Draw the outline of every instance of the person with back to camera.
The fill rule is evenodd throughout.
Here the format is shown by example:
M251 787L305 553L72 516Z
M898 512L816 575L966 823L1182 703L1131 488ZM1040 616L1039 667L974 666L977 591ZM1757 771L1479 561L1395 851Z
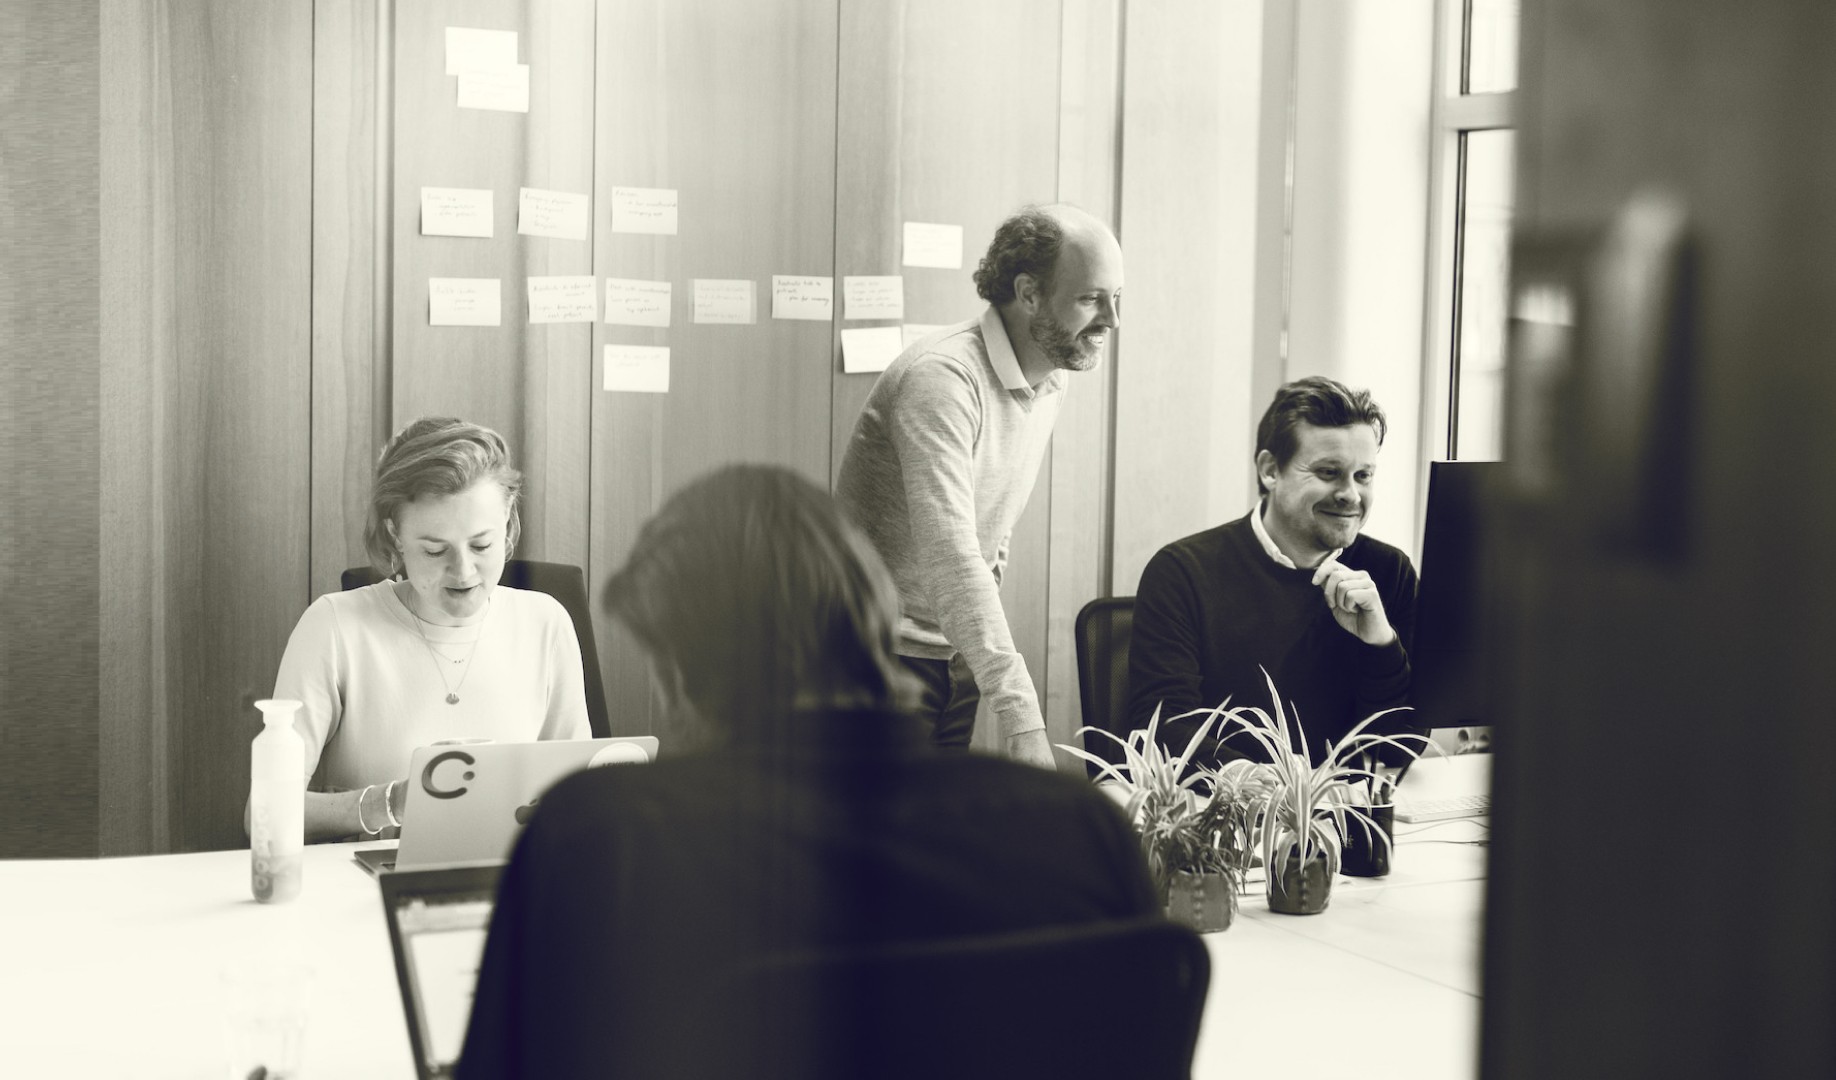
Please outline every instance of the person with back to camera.
M1229 702L1273 712L1264 670L1304 725L1315 760L1368 715L1407 704L1412 678L1408 652L1414 627L1417 575L1405 552L1360 532L1373 504L1378 455L1386 429L1385 415L1367 391L1354 391L1330 378L1308 377L1281 386L1258 425L1255 464L1262 499L1247 516L1163 546L1142 572L1135 607L1129 666L1129 725L1143 729L1159 706L1162 744L1182 751L1206 714L1174 721L1181 713ZM1214 729L1196 755L1201 761L1261 756L1259 745L1244 735L1219 741ZM1393 735L1414 732L1408 712L1394 712L1366 730Z
M274 696L303 702L294 723L306 747L306 840L372 837L401 822L407 791L406 772L413 749L446 739L481 738L503 741L588 738L589 732L579 643L566 610L551 596L497 584L520 533L521 473L512 466L506 441L491 429L451 418L423 418L403 429L385 445L376 467L364 539L372 565L387 579L364 588L320 596L304 613L290 636L277 676Z
M666 710L700 735L697 747L638 769L594 769L564 779L543 798L503 872L458 1072L459 1077L697 1076L740 1020L706 1015L696 1003L722 973L769 952L967 936L1152 914L1158 907L1134 833L1112 804L1084 782L991 756L938 753L909 707L914 687L895 654L899 594L870 544L816 485L782 468L734 465L689 484L644 525L627 562L605 586L604 605L646 651Z

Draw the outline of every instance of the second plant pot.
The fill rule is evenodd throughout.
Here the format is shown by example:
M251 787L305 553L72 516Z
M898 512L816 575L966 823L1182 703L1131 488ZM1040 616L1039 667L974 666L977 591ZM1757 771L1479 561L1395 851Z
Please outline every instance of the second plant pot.
M1394 831L1394 805L1382 805L1364 808L1375 823L1375 829L1348 814L1342 830L1342 845L1341 874L1359 877L1382 877L1390 873Z
M1173 874L1168 884L1167 916L1173 921L1183 923L1202 933L1226 930L1230 925L1235 906L1230 880L1223 875L1214 873L1196 874L1179 871Z
M1323 851L1304 861L1295 847L1280 867L1269 867L1267 893L1269 909L1276 913L1303 915L1320 913L1328 906L1332 882L1331 866L1328 857Z

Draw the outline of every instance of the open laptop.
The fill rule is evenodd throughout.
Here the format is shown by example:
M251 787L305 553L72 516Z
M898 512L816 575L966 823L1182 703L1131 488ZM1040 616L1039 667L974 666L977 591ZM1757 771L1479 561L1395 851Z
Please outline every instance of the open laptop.
M562 778L583 768L651 761L659 748L655 737L637 736L588 740L559 740L521 743L465 742L439 744L418 748L411 757L402 833L398 846L360 849L353 855L370 872L507 859L522 826L538 804L542 794Z
M1446 755L1426 755L1410 764L1403 774L1396 792L1395 820L1402 823L1418 823L1488 816L1490 811L1490 782L1492 755L1486 752L1466 752Z
M501 864L493 863L394 872L378 876L417 1075L424 1080L453 1076L465 1036Z

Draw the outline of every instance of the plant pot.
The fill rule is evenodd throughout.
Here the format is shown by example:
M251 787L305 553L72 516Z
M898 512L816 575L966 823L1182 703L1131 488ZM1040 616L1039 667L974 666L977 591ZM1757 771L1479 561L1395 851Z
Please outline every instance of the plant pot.
M1325 910L1329 903L1332 878L1329 860L1325 852L1317 852L1313 858L1303 862L1296 847L1278 873L1273 866L1269 868L1267 895L1270 910L1277 913L1302 915L1315 914Z
M1391 804L1364 808L1375 823L1375 829L1348 814L1342 832L1342 855L1340 872L1348 876L1363 877L1382 877L1390 872L1393 847L1384 841L1393 839L1395 807Z
M1169 880L1167 914L1170 919L1187 925L1201 933L1226 930L1231 923L1235 905L1230 882L1224 875L1212 873L1196 874L1177 870Z

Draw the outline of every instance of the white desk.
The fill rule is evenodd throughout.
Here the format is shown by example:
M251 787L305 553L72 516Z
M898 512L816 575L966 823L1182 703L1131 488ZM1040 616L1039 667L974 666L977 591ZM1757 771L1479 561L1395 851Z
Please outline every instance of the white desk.
M307 958L318 972L305 1051L305 1074L315 1079L411 1078L412 1064L379 895L374 881L349 860L353 844L308 848L304 893L294 904L266 908L249 900L246 851L92 861L0 861L0 1072L6 1075L208 1080L220 1078L219 970L278 938ZM1328 911L1308 918L1271 914L1260 894L1245 897L1235 926L1206 938L1213 962L1212 987L1194 1069L1195 1078L1261 1075L1450 1078L1475 1076L1484 849L1423 841L1484 835L1471 823L1436 828L1399 846L1393 876L1380 880L1338 879ZM1270 1053L1285 1031L1289 1051Z

